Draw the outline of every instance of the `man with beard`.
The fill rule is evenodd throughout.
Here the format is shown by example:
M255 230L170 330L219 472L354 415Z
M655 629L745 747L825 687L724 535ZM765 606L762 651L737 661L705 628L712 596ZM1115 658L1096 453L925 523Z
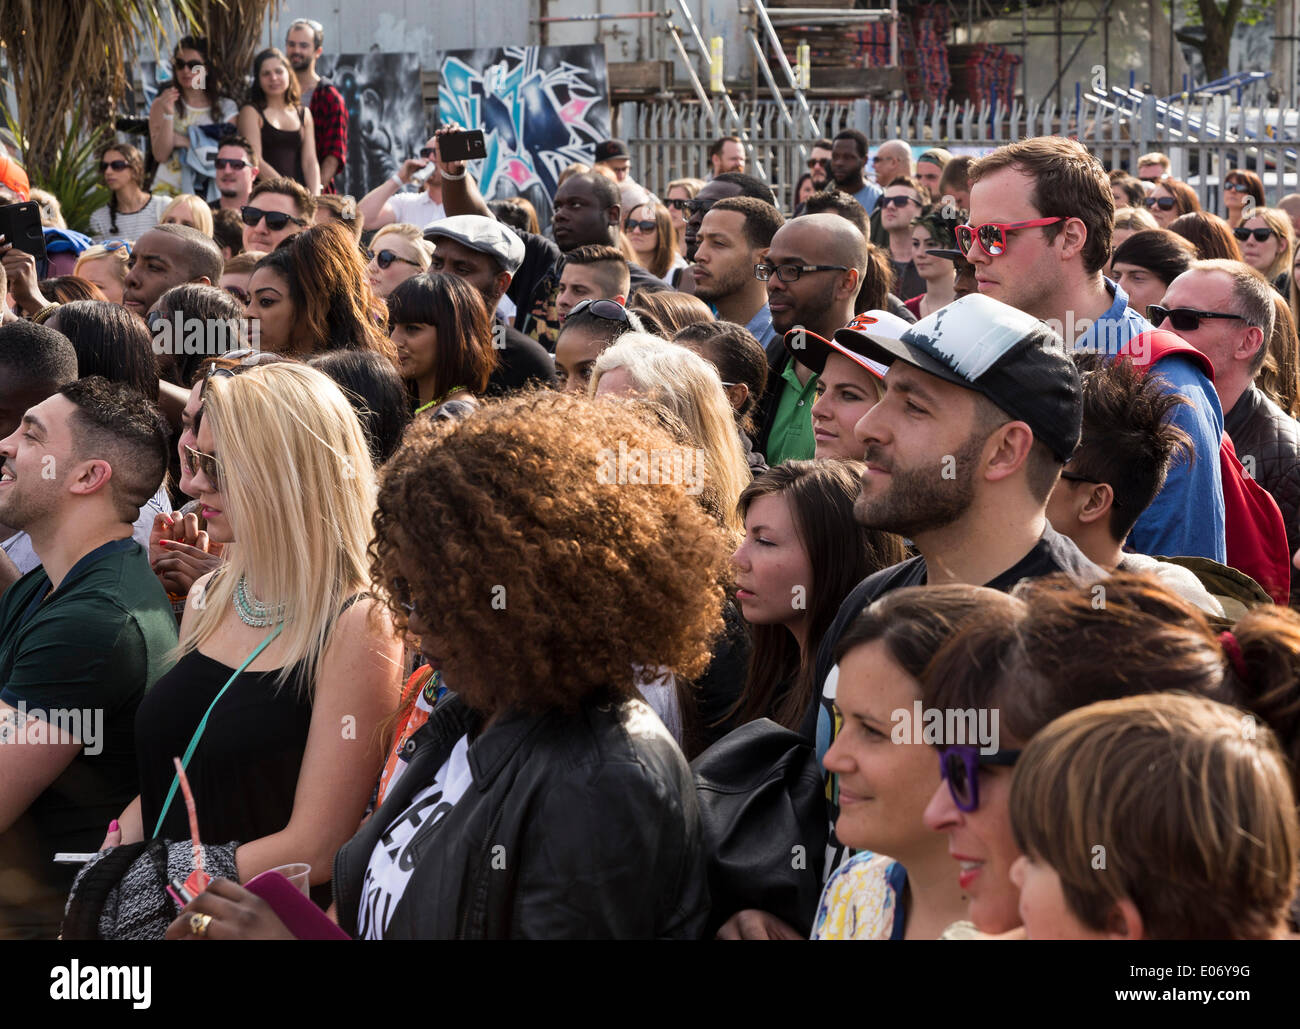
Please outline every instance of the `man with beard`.
M1082 414L1080 377L1060 338L1039 320L982 295L971 295L958 300L912 326L897 339L844 329L835 335L866 356L889 366L885 395L858 423L855 434L865 447L866 469L854 516L864 525L908 536L919 554L869 577L849 594L818 647L815 679L818 701L811 705L800 728L822 757L834 738L833 708L838 671L832 656L842 632L863 608L893 589L954 581L1009 591L1021 580L1065 571L1083 582L1104 578L1105 572L1087 559L1071 540L1053 530L1046 517L1047 501L1062 468L1079 443ZM778 938L794 931L767 913L749 910L733 915L718 935L730 938ZM836 869L844 850L831 833L824 875ZM828 804L832 827L838 813Z
M140 699L168 665L177 639L175 617L143 546L132 539L132 521L166 475L169 429L157 410L132 387L93 376L69 384L24 412L18 428L0 443L0 521L27 532L42 564L7 589L0 607L0 937L51 938L57 932L75 866L52 864L56 852L94 852L106 826L139 793L133 721Z
M755 445L772 466L789 459L811 459L816 449L810 413L815 399L816 375L793 356L803 349L801 339L792 336L789 350L783 343L786 334L797 327L827 340L853 319L855 296L868 259L867 244L861 232L850 221L830 213L803 215L784 224L774 235L765 260L758 273L766 275L768 306L776 336L766 349L769 363L768 385L758 410L759 431Z
M873 212L882 194L881 188L864 180L863 171L867 161L868 141L864 133L855 129L845 129L835 136L832 149L831 162L832 175L839 188L851 194L869 214Z
M348 146L348 116L341 92L316 73L316 62L323 52L323 29L319 22L301 19L290 24L286 39L285 52L297 78L302 104L312 112L316 150L320 165L321 193L335 193L333 182L335 175L345 166Z
M684 235L687 249L686 258L694 263L699 244L698 238L703 219L713 205L722 200L737 197L753 197L776 208L775 196L770 188L754 177L739 172L726 172L709 181L692 200L687 202L688 216Z
M738 197L717 202L705 217L699 232L695 277L695 295L710 305L717 318L745 326L761 344L767 345L773 338L772 320L767 303L767 289L754 273L784 220L773 206L752 198Z

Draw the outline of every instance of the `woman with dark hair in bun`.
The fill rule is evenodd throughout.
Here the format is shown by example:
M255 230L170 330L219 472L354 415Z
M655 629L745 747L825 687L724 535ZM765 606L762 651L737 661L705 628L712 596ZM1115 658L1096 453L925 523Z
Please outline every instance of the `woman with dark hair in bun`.
M1130 308L1145 314L1148 305L1160 303L1169 284L1188 269L1197 256L1196 250L1192 243L1173 231L1160 229L1138 232L1127 239L1113 252L1112 267L1115 279L1128 295Z

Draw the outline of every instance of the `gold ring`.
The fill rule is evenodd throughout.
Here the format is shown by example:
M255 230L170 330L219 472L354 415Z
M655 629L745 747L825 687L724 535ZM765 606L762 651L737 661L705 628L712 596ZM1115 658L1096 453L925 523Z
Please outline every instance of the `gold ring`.
M193 935L200 937L205 937L213 917L209 914L203 914L195 913L190 916L189 923L190 930Z

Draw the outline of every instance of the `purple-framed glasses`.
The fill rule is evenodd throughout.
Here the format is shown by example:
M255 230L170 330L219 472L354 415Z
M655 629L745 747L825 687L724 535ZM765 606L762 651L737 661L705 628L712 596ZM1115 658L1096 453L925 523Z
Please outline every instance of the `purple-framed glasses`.
M984 765L1013 766L1021 754L1019 749L999 750L991 754L983 754L978 746L970 745L938 746L941 776L946 782L955 805L963 812L970 813L978 809L979 804L978 781L979 768Z

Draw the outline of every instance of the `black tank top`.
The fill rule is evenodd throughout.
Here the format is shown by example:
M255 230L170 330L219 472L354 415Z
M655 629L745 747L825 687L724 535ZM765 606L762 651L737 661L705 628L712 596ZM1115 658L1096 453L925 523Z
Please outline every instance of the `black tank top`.
M298 130L292 131L277 129L266 120L264 111L258 111L261 120L262 152L264 157L276 170L279 174L289 177L306 186L302 162L303 134L305 130L305 119L302 107L298 107L300 126Z

